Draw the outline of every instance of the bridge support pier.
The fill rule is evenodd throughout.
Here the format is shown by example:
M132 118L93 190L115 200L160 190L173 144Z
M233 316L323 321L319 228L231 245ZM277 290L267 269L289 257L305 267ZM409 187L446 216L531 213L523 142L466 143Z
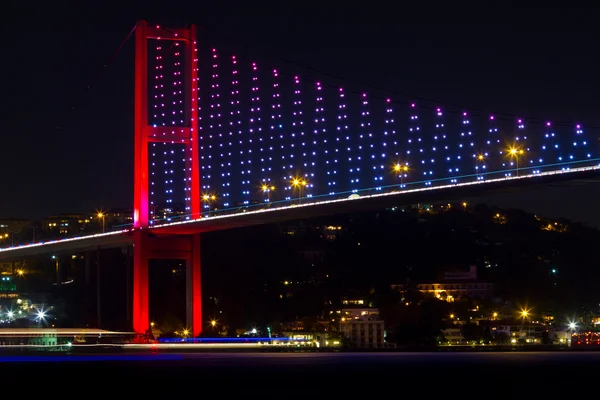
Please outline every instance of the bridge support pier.
M177 237L154 237L142 229L134 231L133 270L133 328L136 333L145 334L150 328L149 297L149 272L148 268L150 259L182 259L186 261L186 290L187 326L194 337L199 335L202 330L201 270L200 247L200 234Z
M192 330L194 337L199 335L202 331L203 322L202 317L201 279L201 249L200 234L189 236L190 240L190 254L186 260L186 309L187 307L186 320L187 326Z

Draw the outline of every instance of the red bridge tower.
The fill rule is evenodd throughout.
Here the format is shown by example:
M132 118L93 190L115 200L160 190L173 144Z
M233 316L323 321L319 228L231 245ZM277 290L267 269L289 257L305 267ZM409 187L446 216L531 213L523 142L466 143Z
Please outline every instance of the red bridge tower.
M134 201L133 302L133 329L139 333L144 333L150 328L148 263L151 258L186 260L186 286L187 326L195 337L202 331L200 234L184 236L160 237L151 234L149 227L149 144L158 142L179 143L185 145L186 153L186 203L193 219L200 218L201 214L198 119L198 64L196 42L196 26L183 29L168 29L148 26L147 21L139 21L136 26L135 71L135 132L134 155ZM185 99L184 103L186 126L150 126L148 118L149 108L148 73L148 39L183 41L185 52L185 66L184 77Z

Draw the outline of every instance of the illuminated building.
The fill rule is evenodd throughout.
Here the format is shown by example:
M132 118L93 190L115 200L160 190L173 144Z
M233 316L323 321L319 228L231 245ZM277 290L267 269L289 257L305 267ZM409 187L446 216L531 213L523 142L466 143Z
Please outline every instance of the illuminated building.
M337 225L330 225L322 227L323 234L326 240L328 240L332 241L340 238L343 232L342 227Z
M385 335L384 321L379 318L379 310L371 308L360 309L351 308L349 309L342 309L342 317L340 323L340 329L343 335L349 340L352 347L359 348L381 348L385 347L384 339Z
M87 214L60 214L58 215L50 216L43 220L41 225L42 231L54 235L61 235L74 234L86 231L88 227L92 222L94 217Z
M0 219L0 241L4 235L12 233L18 234L23 232L31 226L31 221L22 219L8 218L6 219Z
M14 298L18 297L17 288L17 276L6 274L2 274L0 277L0 298Z
M490 298L493 294L494 287L493 283L481 281L477 279L477 271L475 266L471 266L468 272L446 272L442 280L437 282L418 283L416 286L421 293L432 295L441 300L451 302L465 298L478 299ZM392 285L392 289L403 291L406 287L402 284Z

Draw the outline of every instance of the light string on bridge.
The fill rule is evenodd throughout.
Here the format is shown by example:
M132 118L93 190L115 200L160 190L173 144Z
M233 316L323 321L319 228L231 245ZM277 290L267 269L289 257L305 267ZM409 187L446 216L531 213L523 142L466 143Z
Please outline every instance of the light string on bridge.
M215 180L215 174L218 174L215 167L215 162L217 162L217 155L221 150L219 146L223 131L220 80L218 65L218 55L216 49L213 48L210 53L210 81L208 90L209 94L208 99L208 119L206 129L202 129L203 135L200 141L201 161L201 169L202 173L201 184L202 209L208 209L211 207L205 199L210 199L213 189L212 185Z
M324 182L327 181L327 176L323 169L319 167L323 160L326 160L328 142L326 138L327 134L327 122L325 116L323 89L320 82L317 82L315 86L316 97L315 100L315 113L314 120L315 124L311 141L312 145L311 150L311 163L310 168L311 180L316 180L320 182Z
M579 153L581 158L591 158L591 154L588 148L588 143L584 135L583 129L581 125L577 124L575 128L575 139L573 143L573 147L578 150L573 153Z
M525 124L523 118L517 118L517 132L511 148L516 150L519 154L522 151L525 156L523 165L525 166L528 161L531 166L535 165L534 154L528 146L527 129ZM512 165L515 165L517 159L515 159ZM539 171L535 170L534 173L539 173Z
M181 145L181 139L176 138L176 130L175 128L170 131L172 137L170 143L166 143L166 150L169 158L167 170L168 182L167 191L169 208L166 212L170 215L179 211L180 204L174 203L175 196L180 195L180 188L183 188L182 195L184 202L183 206L186 215L192 212L188 204L188 194L192 190L187 180L186 147ZM184 61L183 47L180 41L174 41L170 48L173 53L172 92L171 126L176 127L182 127L187 124L186 117L186 107L191 107L191 105L187 105L185 98L183 76ZM175 174L176 166L176 161L179 162L179 158L178 152L181 157L181 171L183 171L183 175L180 179L182 184L176 186L177 179Z
M443 171L450 165L450 156L448 140L445 123L444 113L441 107L437 107L435 111L434 128L431 159L431 166L429 170L428 178L425 182L426 186L432 186L432 180L437 178L438 176L442 176ZM438 164L436 167L435 165L436 158L438 160Z
M356 131L346 131L346 140L349 144L348 150L349 152L348 164L350 177L350 189L354 194L360 187L362 170L367 168L363 168L364 146L366 141L365 138L365 122L366 120L365 109L368 102L366 98L366 93L362 93L360 99L358 126ZM359 133L353 137L353 132Z
M410 104L409 113L409 122L407 135L405 143L404 159L400 161L400 165L404 165L405 175L407 175L408 171L412 170L416 164L417 145L417 141L420 137L419 117L416 104L414 102Z
M340 155L341 137L341 133L343 121L345 118L345 106L341 101L337 103L335 130L333 132L333 137L329 140L325 135L323 136L325 167L325 176L326 186L325 190L330 194L335 193L336 183L338 176L337 166ZM343 99L343 92L340 88L338 95L339 99Z
M303 122L301 104L301 100L300 81L298 76L293 76L294 83L292 87L293 93L291 97L291 113L290 120L291 122L289 134L285 136L285 132L282 128L280 135L282 146L282 153L281 157L282 163L282 168L284 173L283 178L287 183L284 190L286 191L286 198L289 199L294 196L293 191L296 190L301 191L302 189L298 182L305 177L299 176L300 172L299 167L303 160L302 151L302 141L304 141ZM285 150L286 136L290 139L287 144L290 149ZM296 183L295 187L292 183Z
M187 192L186 196L187 200L186 205L190 215L192 212L191 208L192 200L192 190L194 175L191 170L193 164L193 158L196 157L200 158L203 153L201 149L202 142L201 138L204 136L203 127L202 102L199 78L199 60L198 45L197 41L192 41L190 48L192 52L193 63L192 67L194 75L192 79L196 93L191 92L192 99L189 107L197 107L195 111L190 114L190 127L193 127L193 118L198 118L198 122L197 126L198 132L195 134L191 131L190 141L198 140L197 149L198 147L198 155L194 151L191 141L188 145L185 156L188 161L189 175L188 175L186 188ZM198 174L200 178L200 184L202 184L202 177L203 171L200 162L194 164L201 169ZM193 218L198 218L197 210ZM200 217L202 214L200 207Z
M427 151L427 146L431 146L431 151L433 154L436 150L436 144L437 129L439 129L437 126L441 122L436 120L436 124L436 128L434 128L432 133L423 134L422 141L418 143L419 145L419 154L421 161L421 165L420 167L424 181L429 186L434 175L434 171L436 167L435 163L435 159ZM440 109L437 109L434 118L436 119L440 117L441 111ZM428 144L425 138L431 134L432 142ZM441 127L443 129L443 122Z
M238 140L239 118L239 95L237 71L237 61L235 56L231 56L231 77L229 91L229 104L228 129L221 155L221 166L223 170L222 175L224 178L222 185L222 191L220 195L222 198L223 206L228 207L233 205L231 195L240 189L233 165L236 164L236 151L239 147L237 144ZM241 202L244 197L243 193L240 199Z
M351 145L348 134L349 125L348 125L347 104L343 88L338 88L338 109L334 154L332 158L332 164L329 169L331 173L329 177L328 191L330 194L335 193L340 190L341 185L346 184L349 179L350 175L347 168L343 168L341 164L344 158L348 157L351 155L349 146ZM342 154L346 148L347 149L346 154Z
M380 189L378 186L382 183L383 179L382 171L380 167L379 156L383 150L384 138L374 133L371 123L372 116L371 115L368 97L363 98L363 110L360 114L364 113L361 125L366 139L367 147L363 153L365 170L369 172L369 176L371 179L371 184Z
M267 163L268 167L266 169L267 174L263 176L263 181L272 183L281 171L277 171L274 176L275 165L283 161L284 143L283 137L281 132L282 128L281 93L279 79L279 75L277 69L272 69L272 85L270 126L269 139L269 143L267 155Z
M471 127L471 119L468 112L463 112L463 116L460 131L459 141L457 151L457 164L456 175L463 175L473 173L474 167L473 163L476 156L474 152L474 145Z
M420 115L418 111L417 107L415 107L415 113L416 141L415 145L416 153L414 156L415 162L414 168L418 170L414 172L416 177L418 172L421 172L425 180L427 176L427 163L425 147L425 137L423 131L421 130Z
M153 125L158 125L163 126L166 115L165 102L165 91L164 60L163 49L160 41L157 41L155 56L153 94L154 102L153 107ZM163 180L157 177L157 163L159 162L157 156L157 143L153 142L151 145L150 161L150 190L149 203L150 207L149 214L151 224L157 217L157 178Z
M498 124L494 115L490 115L488 118L487 136L484 140L484 144L479 155L477 160L478 176L477 180L482 180L487 169L498 157L498 149L501 148L501 144L498 129Z
M231 193L241 193L241 204L248 204L249 196L251 192L249 171L246 156L251 157L251 143L244 143L244 134L242 126L240 95L239 66L237 57L233 54L232 58L231 107L231 119L233 136L231 138L231 181L232 186L227 190L227 197L231 197ZM229 205L236 200L229 198L225 204ZM239 165L238 169L232 168L237 162Z
M399 149L399 145L395 127L395 123L394 108L392 104L392 100L388 97L385 101L384 131L384 140L382 144L382 150L380 158L384 158L388 154L392 157L396 159L400 156Z
M249 153L246 158L247 167L246 168L249 190L257 190L252 185L255 174L261 175L261 188L264 183L264 174L265 166L264 149L265 141L263 136L261 114L262 116L261 103L261 99L257 64L252 61L251 68L251 91L250 108L248 128L249 140Z

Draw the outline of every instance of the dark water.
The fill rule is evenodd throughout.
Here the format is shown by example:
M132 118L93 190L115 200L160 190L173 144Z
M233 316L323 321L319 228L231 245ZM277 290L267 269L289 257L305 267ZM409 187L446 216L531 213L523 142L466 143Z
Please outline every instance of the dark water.
M594 394L600 374L600 352L534 352L512 353L212 353L178 354L174 353L97 355L25 356L0 357L0 368L3 376L13 384L26 384L41 394L60 394L68 398L94 395L131 396L135 395L204 397L213 396L229 398L230 394L245 398L331 398L336 395L351 397L378 394L383 396L426 398L494 398L507 395L512 399L519 399L531 395L560 396L559 391L565 395Z

